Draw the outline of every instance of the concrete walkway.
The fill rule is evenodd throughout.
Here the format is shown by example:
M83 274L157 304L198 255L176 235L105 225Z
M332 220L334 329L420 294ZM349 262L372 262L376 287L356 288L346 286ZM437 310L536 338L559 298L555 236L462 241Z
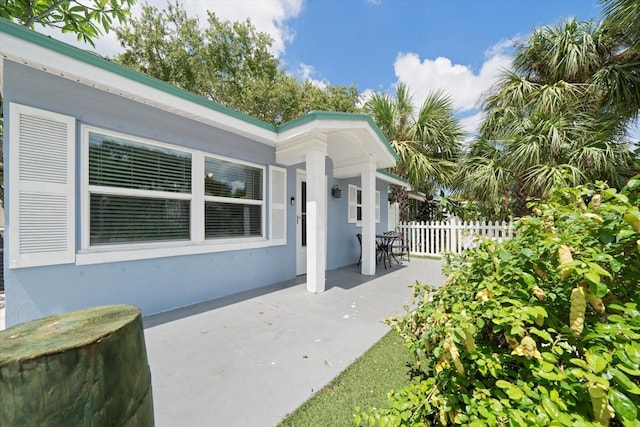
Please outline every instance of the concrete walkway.
M409 302L410 290L408 286L418 281L440 286L444 280L440 270L441 262L432 260L414 259L387 270L379 266L377 276L361 276L356 265L327 272L327 292L319 294L307 293L303 275L296 280L275 285L265 289L237 295L145 318L145 336L149 362L151 368L156 426L247 426L256 427L277 425L285 415L293 411L354 361L383 336L390 328L380 322L382 318L403 312L403 306Z

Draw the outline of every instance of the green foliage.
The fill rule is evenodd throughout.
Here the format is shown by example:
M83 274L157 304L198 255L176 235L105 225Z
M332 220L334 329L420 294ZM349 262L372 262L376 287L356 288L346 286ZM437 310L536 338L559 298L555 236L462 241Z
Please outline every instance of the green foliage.
M640 405L640 174L619 191L601 183L555 190L547 202L532 206L536 215L520 218L516 237L501 243L488 240L458 258L451 258L446 269L449 275L444 286L437 291L416 283L413 295L423 303L389 323L405 338L406 346L415 359L414 377L410 386L389 396L388 408L357 413L355 422L360 425L401 426L422 426L460 424L476 426L497 425L529 426L540 425L574 426L607 425L639 426Z
M483 103L485 116L478 139L470 143L469 154L461 162L458 187L467 198L482 203L488 211L499 217L510 211L517 216L528 214L526 203L529 198L547 199L554 188L577 185L602 180L617 188L638 171L628 138L628 126L637 115L640 104L640 52L629 49L625 43L624 28L613 30L611 19L596 23L571 19L554 26L547 26L534 30L524 43L516 43L512 63L513 70L505 71Z
M221 21L214 13L208 12L207 27L203 29L197 18L188 16L182 5L177 2L169 3L165 11L145 4L139 18L130 20L127 26L117 28L116 34L125 51L114 59L119 63L259 119L277 125L295 119L313 110L356 112L359 93L355 86L326 86L321 88L307 81L299 82L291 75L286 73L281 63L272 52L273 39L267 34L258 32L249 20L242 22Z
M115 21L125 22L131 7L136 0L89 0L85 1L73 0L5 0L0 3L0 17L4 18L33 29L36 23L46 27L53 27L61 29L63 33L77 33L77 38L94 46L93 40L104 33L108 33Z
M396 166L390 170L394 174L406 179L414 190L431 193L438 187L446 187L452 184L456 169L456 162L461 152L461 139L464 134L459 121L456 117L451 98L442 92L438 91L429 94L415 115L411 90L405 84L398 84L395 94L385 93L374 93L364 106L364 111L372 117L398 155ZM393 190L394 199L400 203L400 220L405 221L409 220L409 208L404 189L396 186Z

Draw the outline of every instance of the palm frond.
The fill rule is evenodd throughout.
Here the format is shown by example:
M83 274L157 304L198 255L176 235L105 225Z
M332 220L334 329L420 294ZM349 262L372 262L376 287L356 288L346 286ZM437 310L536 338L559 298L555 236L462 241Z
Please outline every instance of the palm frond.
M568 164L552 165L539 164L530 167L522 175L523 188L529 195L541 198L547 198L554 188L574 186L581 184L585 181L585 177L581 170L574 166Z

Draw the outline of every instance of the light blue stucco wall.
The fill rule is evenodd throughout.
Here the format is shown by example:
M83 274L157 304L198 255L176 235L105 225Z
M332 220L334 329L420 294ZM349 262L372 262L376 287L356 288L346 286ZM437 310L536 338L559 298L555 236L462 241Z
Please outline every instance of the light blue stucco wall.
M139 306L146 315L274 283L295 277L295 240L288 239L288 245L247 250L79 266L73 264L5 270L5 287L7 302L6 321L8 326L46 315L101 304L126 303ZM3 103L5 118L9 117L9 104L13 102L76 117L77 123L77 188L76 199L77 249L81 238L80 189L80 125L84 124L265 165L275 164L275 153L272 147L111 94L91 88L5 60ZM4 148L5 183L9 183L10 126L6 119ZM11 224L6 223L5 243L10 241ZM4 200L10 200L8 184ZM268 213L266 213L265 230L268 230Z
M287 245L263 248L87 265L72 264L14 269L5 268L6 322L9 326L43 316L96 305L126 303L140 307L144 315L160 312L251 289L265 286L295 277L296 238L295 206L287 203ZM275 163L275 152L273 148L246 138L142 104L9 61L4 59L4 88L3 97L4 117L9 118L9 104L13 102L75 117L77 121L76 138L76 202L76 247L80 248L82 219L80 201L81 125L87 125L268 166ZM361 231L355 224L347 224L348 183L360 185L359 179L347 180L333 180L331 159L327 159L326 168L329 189L337 183L342 189L342 198L335 199L328 195L327 269L333 269L358 262L359 248L355 234ZM5 202L10 198L9 136L11 131L9 120L5 120L4 161ZM387 184L378 181L377 188L381 193L381 220L377 227L378 232L385 231L387 222ZM287 200L295 195L296 169L304 169L304 164L287 168ZM8 259L7 245L10 239L11 223L5 223L5 267ZM267 198L265 214L265 230L268 230L268 212L269 202ZM268 168L264 176L268 186Z
M342 191L342 197L339 199L329 198L329 217L327 234L328 244L328 259L327 261L328 269L338 268L347 265L357 263L360 253L360 246L355 234L362 233L362 227L354 223L348 223L348 185L351 184L361 187L361 182L359 178L336 180L332 184L329 178L330 189L334 184L338 184ZM376 184L376 190L380 192L380 222L376 224L376 234L387 231L388 219L388 197L387 190L388 184L377 179Z

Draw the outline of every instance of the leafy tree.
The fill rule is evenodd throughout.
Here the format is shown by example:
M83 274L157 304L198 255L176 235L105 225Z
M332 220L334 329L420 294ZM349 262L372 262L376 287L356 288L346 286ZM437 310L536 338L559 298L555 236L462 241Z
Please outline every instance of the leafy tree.
M640 88L640 77L635 66L629 64L621 35L609 30L607 25L569 20L559 25L535 30L525 43L516 46L512 71L505 71L495 89L484 102L485 117L479 138L472 142L460 169L459 186L464 194L483 203L489 212L496 216L512 213L519 215L527 213L526 203L529 198L547 198L554 187L575 185L593 180L606 180L611 186L619 186L634 173L634 160L627 137L627 128L638 109L629 109L629 102Z
M202 29L197 18L189 17L179 2L169 4L165 11L145 4L140 18L130 20L128 26L117 28L116 33L125 51L114 59L124 65L265 121L277 125L299 117L314 109L345 111L355 111L359 95L355 86L329 86L323 89L306 82L300 83L292 76L286 73L281 63L270 51L273 41L269 35L257 31L249 20L242 22L220 21L214 13L208 12L207 27Z
M76 33L78 39L94 46L94 40L105 32L109 32L115 20L124 23L135 0L30 0L3 0L0 4L0 16L14 22L33 29L37 23L45 27L53 27L61 29L63 33Z
M389 171L406 179L413 188L419 191L433 192L437 187L448 186L452 184L456 167L455 162L460 153L462 130L458 121L455 117L451 99L442 92L434 92L429 94L415 116L410 89L404 84L398 84L395 94L383 93L374 93L364 106L364 111L370 114L396 152L399 158L395 167ZM394 199L400 204L400 220L407 221L409 213L407 198L402 188L396 186L393 190Z
M47 27L59 28L64 33L76 33L78 39L95 46L94 39L100 36L103 32L109 32L114 21L125 22L135 0L89 0L85 1L77 0L1 0L0 5L0 17L16 23L33 29L37 24ZM3 134L2 97L0 93L0 148L2 143ZM4 201L3 186L3 166L0 162L0 200Z
M388 407L356 413L358 425L401 426L467 425L472 426L637 426L640 413L640 240L640 178L638 174L620 192L601 183L554 190L547 203L536 205L533 216L522 217L518 222L516 236L502 243L487 240L458 258L452 259L447 269L449 275L443 287L437 290L417 283L411 296L417 303L403 316L386 320L403 338L414 359L411 385L389 394Z

